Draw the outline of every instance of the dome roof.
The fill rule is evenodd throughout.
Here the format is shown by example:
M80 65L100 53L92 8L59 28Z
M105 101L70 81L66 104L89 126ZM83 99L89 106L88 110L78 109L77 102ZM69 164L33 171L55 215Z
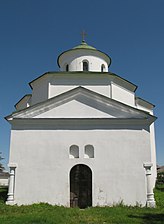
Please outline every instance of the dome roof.
M58 66L59 66L61 71L83 71L83 63L85 60L87 64L88 62L88 71L93 71L102 72L100 71L108 72L108 67L110 66L111 62L111 58L105 53L101 51L96 49L95 47L89 45L84 41L86 40L82 40L81 44L78 45L70 49L63 52L59 55L57 60Z
M65 51L61 53L58 57L57 62L60 68L60 62L59 62L62 55L63 57L63 54L74 51L82 49L80 50L89 50L101 53L101 55L104 55L107 61L109 67L111 63L111 58L105 53L96 49L95 47L89 45L83 40L80 45L78 45L74 47L71 49Z
M93 47L88 45L84 40L83 40L80 45L75 46L73 49L90 49L95 50L97 49Z

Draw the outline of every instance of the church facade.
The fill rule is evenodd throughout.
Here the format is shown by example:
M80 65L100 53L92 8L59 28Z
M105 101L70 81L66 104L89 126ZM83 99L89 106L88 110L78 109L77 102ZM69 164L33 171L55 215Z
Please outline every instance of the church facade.
M83 40L81 44L71 49L60 54L57 61L60 68L60 72L47 72L29 83L32 90L32 94L27 94L15 105L16 111L5 118L11 125L10 155L9 159L10 177L7 204L28 204L44 202L56 205L85 208L91 206L110 206L121 203L128 205L139 205L154 207L155 203L153 189L155 185L156 175L156 155L154 131L154 122L156 118L153 114L154 105L141 98L137 97L135 93L137 86L121 77L107 70L111 63L111 58L106 54L89 45Z

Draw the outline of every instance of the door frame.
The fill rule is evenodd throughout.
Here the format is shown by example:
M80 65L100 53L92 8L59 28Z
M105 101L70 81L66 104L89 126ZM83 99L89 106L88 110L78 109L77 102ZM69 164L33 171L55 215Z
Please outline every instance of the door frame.
M71 171L77 166L83 166L87 168L89 170L91 177L90 181L92 182L90 182L91 186L91 196L90 194L91 198L91 205L88 206L92 207L93 205L93 174L92 170L88 165L84 164L80 164L82 163L78 164L75 164L74 167L73 165L69 171L69 206L72 207L71 204ZM77 207L79 206L74 206Z

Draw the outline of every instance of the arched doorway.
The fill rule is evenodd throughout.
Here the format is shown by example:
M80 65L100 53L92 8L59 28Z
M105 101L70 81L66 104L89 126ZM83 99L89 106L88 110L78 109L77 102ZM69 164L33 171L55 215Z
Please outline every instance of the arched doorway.
M91 169L88 166L80 164L78 165L76 165L71 169L70 174L70 206L73 207L85 208L91 206L92 206L92 173Z

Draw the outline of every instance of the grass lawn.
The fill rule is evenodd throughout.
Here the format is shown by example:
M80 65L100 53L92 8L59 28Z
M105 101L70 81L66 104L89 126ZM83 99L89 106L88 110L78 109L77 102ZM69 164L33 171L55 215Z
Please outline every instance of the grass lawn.
M68 208L48 205L43 203L39 204L35 204L30 206L11 206L5 205L4 201L6 194L6 189L0 189L0 224L111 224L109 223L118 224L122 223L127 224L135 224L139 223L148 224L164 224L164 185L159 185L155 190L155 196L157 204L157 208L153 209L154 208L127 207L122 205L114 207L101 207L89 208L82 210L75 208Z

